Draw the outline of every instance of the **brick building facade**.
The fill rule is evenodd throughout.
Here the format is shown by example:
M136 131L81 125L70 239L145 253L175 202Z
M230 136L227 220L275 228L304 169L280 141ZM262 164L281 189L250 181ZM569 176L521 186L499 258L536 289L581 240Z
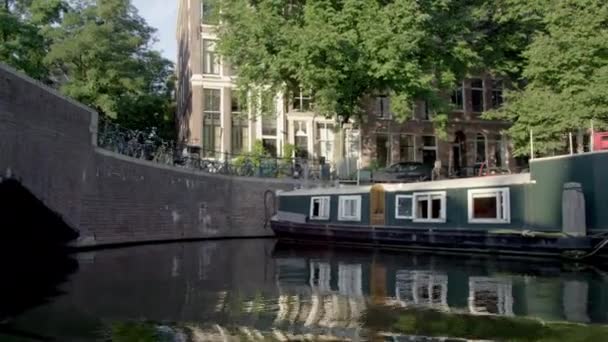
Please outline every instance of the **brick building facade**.
M509 128L509 123L495 120L485 120L480 117L483 112L497 107L502 104L503 81L498 81L487 75L477 78L464 79L461 86L451 94L451 100L454 110L448 116L448 121L444 136L437 133L433 121L433 112L424 101L416 101L411 118L401 122L394 119L390 109L390 98L381 96L367 99L366 115L360 123L362 141L361 146L361 161L364 166L376 163L380 166L384 166L401 161L415 161L433 164L435 160L439 160L445 172L449 174L470 174L480 167L484 162L486 166L508 169L514 168L515 162L512 156L512 146L504 131Z

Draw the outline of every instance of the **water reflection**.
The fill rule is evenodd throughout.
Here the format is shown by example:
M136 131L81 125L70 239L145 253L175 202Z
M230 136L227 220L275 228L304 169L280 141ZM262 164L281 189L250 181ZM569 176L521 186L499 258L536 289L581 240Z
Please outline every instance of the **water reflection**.
M137 247L78 255L81 270L59 289L63 292L49 303L10 320L11 327L64 341L96 340L109 323L133 321L152 322L157 331L170 331L175 336L185 336L194 341L256 339L298 340L312 337L339 340L367 340L372 332L360 323L371 308L390 306L406 310L431 309L448 314L464 314L480 317L491 315L506 317L531 316L551 321L608 322L608 280L601 269L543 261L453 256L372 251L328 250L277 245L271 240L245 240ZM387 341L440 340L384 333L379 338Z

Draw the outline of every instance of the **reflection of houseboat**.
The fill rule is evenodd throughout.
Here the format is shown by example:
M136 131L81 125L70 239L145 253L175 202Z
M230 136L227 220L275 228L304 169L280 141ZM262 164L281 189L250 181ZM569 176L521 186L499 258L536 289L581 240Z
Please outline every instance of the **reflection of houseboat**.
M373 186L353 186L334 188L303 189L278 193L278 212L272 221L272 227L279 238L362 244L380 244L395 247L468 250L534 254L555 254L576 251L581 255L594 249L608 233L608 182L605 172L608 167L608 152L597 152L570 156L532 160L530 173L403 184L377 184Z
M395 295L398 304L406 307L410 305L427 307L444 310L448 310L447 298L448 282L448 278L446 274L429 271L421 271L399 270L396 272Z
M468 302L470 312L474 314L492 314L513 316L513 304L512 285L510 279L506 278L484 277L469 277L469 293Z

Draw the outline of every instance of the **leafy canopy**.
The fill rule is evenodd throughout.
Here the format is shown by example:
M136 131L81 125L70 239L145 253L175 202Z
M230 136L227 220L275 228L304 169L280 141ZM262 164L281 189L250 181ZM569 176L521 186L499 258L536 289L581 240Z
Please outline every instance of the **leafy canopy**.
M94 108L128 127L138 129L159 125L162 133L166 138L173 135L173 115L175 106L173 102L174 79L173 64L151 48L155 31L139 15L129 0L4 0L4 6L0 11L0 60L9 64L27 73L31 76L56 86L65 94Z
M523 59L520 53L526 44L532 25L520 25L522 18L505 10L514 0L497 1L483 0L372 0L368 1L352 0L221 0L222 23L219 30L219 51L238 73L238 85L241 90L251 90L253 86L266 85L270 91L284 90L294 91L300 88L311 91L315 101L315 110L328 116L341 116L345 119L361 114L364 97L375 92L391 93L393 112L402 119L409 117L414 99L427 99L437 112L436 119L445 121L445 115L450 109L445 96L462 77L484 69L507 75L520 73Z
M576 132L590 127L592 119L597 127L608 121L608 2L601 0L554 0L545 3L541 13L541 27L524 53L527 63L522 77L527 81L523 86L508 94L506 106L498 112L491 113L486 117L504 119L514 122L509 132L515 142L516 154L528 154L529 131L533 130L536 152L544 155L565 150L567 141L564 136L567 132Z

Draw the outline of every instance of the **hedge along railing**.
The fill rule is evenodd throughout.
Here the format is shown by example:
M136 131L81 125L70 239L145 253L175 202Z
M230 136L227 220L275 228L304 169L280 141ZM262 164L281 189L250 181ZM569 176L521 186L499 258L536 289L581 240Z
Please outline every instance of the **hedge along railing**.
M211 173L240 176L253 177L280 178L305 178L305 170L308 170L308 180L330 179L329 166L317 161L295 158L283 158L251 153L233 154L199 149L197 152L189 152L187 147L171 141L164 140L157 135L154 128L145 131L127 129L104 118L100 118L98 128L98 147L134 158Z

